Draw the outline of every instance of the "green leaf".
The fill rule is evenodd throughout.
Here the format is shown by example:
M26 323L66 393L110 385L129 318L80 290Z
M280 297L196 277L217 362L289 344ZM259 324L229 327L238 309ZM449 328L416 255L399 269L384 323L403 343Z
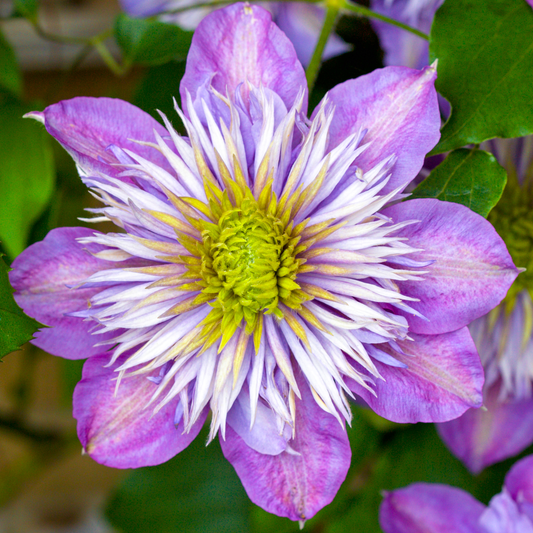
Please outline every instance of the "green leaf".
M0 198L2 198L2 208L0 212L0 241L10 256L15 257L25 248L28 236L33 223L45 208L53 192L55 172L50 139L43 126L31 120L21 118L29 109L19 104L11 102L0 107L2 119L0 134Z
M166 115L173 125L181 134L186 135L186 131L182 124L181 120L175 110L172 97L174 97L180 106L179 84L185 72L185 61L171 61L163 65L151 67L147 72L137 87L132 103L150 114L158 121L162 122L161 118L157 110L162 111Z
M33 338L33 334L42 326L35 320L25 315L16 303L13 297L13 290L9 282L8 275L8 268L0 255L0 358L20 348L25 343Z
M533 9L523 0L447 0L436 14L430 36L430 58L439 60L436 88L452 105L452 115L443 128L441 140L432 153L440 153L472 143L476 144L494 137L518 137L533 133L533 84L530 79L533 68Z
M414 191L411 198L437 198L441 200L458 203L466 206L482 216L486 217L499 200L501 196L507 180L506 172L491 153L479 150L458 149L450 153L446 159L438 166L430 174Z
M0 89L6 90L19 98L21 92L22 84L22 79L15 54L11 46L0 31Z
M173 24L169 24L150 19L140 19L129 17L122 13L116 18L114 27L116 40L124 55L125 64L138 63L148 65L159 65L174 59L181 59L185 58L189 49L192 37L192 32L185 31Z
M249 531L248 518L250 503L234 470L223 456L217 439L205 447L207 433L205 428L188 448L166 463L153 467L147 467L135 470L119 487L107 508L107 515L113 525L125 533L143 533L150 531L161 533L244 533Z
M14 16L21 16L36 21L39 7L39 0L14 0Z

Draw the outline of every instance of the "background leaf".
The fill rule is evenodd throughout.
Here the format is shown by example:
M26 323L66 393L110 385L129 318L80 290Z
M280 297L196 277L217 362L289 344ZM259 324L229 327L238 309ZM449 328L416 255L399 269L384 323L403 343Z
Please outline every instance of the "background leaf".
M493 137L518 137L533 133L533 84L530 79L533 68L533 9L523 0L447 0L437 12L431 31L430 56L432 61L439 58L436 88L452 104L452 114L442 131L441 140L432 153L440 153L472 143L476 144Z
M14 0L14 16L21 16L30 19L35 20L37 17L39 5L39 0Z
M479 150L458 149L450 153L444 161L430 173L428 177L413 191L411 198L433 198L458 203L466 206L482 216L486 217L501 197L507 178L506 172L491 153Z
M22 85L22 79L15 54L11 46L0 31L0 88L7 91L15 96L20 96Z
M250 503L242 486L232 466L223 457L219 444L216 439L206 447L207 427L200 434L187 449L168 462L159 466L137 469L121 484L108 506L107 515L113 525L125 533L143 533L149 531L160 533L243 533L249 532L248 515Z
M148 65L159 65L174 59L181 59L185 58L190 46L192 36L192 32L185 31L173 24L168 24L151 19L139 19L130 17L122 13L116 18L114 27L116 40L124 55L125 64L137 63Z
M35 320L25 315L16 303L12 295L13 291L8 278L8 267L0 256L0 358L18 349L25 343L33 338L33 334L42 326Z
M177 113L174 108L173 97L175 98L179 106L181 105L179 90L179 85L185 71L185 61L171 61L163 65L151 67L146 73L137 87L132 103L145 111L161 123L162 119L157 110L162 111L167 117L173 125L181 134L186 135L186 131Z
M15 257L25 248L28 236L33 223L43 211L51 197L53 190L55 173L50 139L43 126L21 116L31 109L14 102L9 102L0 107L0 113L2 117L2 126L0 130L0 188L0 198L2 198L2 208L0 212L0 239L4 248L11 257Z

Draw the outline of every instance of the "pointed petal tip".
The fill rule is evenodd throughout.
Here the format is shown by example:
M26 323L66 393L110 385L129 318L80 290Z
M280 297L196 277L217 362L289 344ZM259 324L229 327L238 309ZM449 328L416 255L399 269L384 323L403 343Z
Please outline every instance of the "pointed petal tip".
M30 118L42 123L43 124L45 124L45 116L43 112L37 111L33 111L23 115L23 118Z
M437 68L438 60L435 60L431 65L424 67L421 71L421 79L424 84L429 83L433 83L437 77Z

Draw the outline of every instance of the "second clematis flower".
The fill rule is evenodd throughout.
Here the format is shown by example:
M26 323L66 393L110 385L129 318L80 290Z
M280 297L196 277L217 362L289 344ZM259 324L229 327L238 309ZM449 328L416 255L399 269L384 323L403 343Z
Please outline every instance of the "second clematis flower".
M450 449L472 472L477 473L492 464L519 453L533 442L533 279L530 274L533 256L533 222L531 218L533 203L533 136L513 139L496 139L483 143L481 147L493 153L507 172L509 178L503 197L489 215L489 219L506 242L517 265L528 269L514 284L506 300L489 314L473 322L470 330L480 354L486 374L484 397L485 410L469 410L462 417L437 426L443 440ZM428 59L428 43L417 37L382 23L375 24L385 53L385 61L389 64L424 66ZM372 6L382 13L409 24L428 33L436 11L443 0L373 0ZM449 105L441 99L442 115L449 115Z
M351 419L349 398L363 398L378 414L398 422L447 421L482 403L483 371L467 325L499 304L518 273L501 239L486 220L462 206L431 199L403 200L402 190L418 174L427 152L438 142L440 121L432 66L419 71L401 67L385 68L333 88L308 120L306 79L292 44L262 8L238 3L207 15L195 31L181 88L183 110L175 106L189 136L179 136L164 115L164 127L131 104L113 99L75 98L32 113L76 160L82 180L103 204L91 221L112 221L120 232L107 234L84 228L59 228L16 258L10 276L19 306L49 327L39 332L34 343L51 353L71 359L88 358L74 394L74 412L83 449L98 462L121 469L163 463L190 444L210 414L210 441L218 434L224 455L233 464L251 499L267 511L296 520L307 520L333 499L348 470L351 452L344 424Z
M407 487L386 493L380 508L380 525L385 533L533 533L533 456L530 455L516 463L507 474L502 492L494 496L487 507L461 489L439 484L416 483Z
M451 451L475 474L492 464L517 454L533 443L533 279L531 274L533 261L533 136L514 139L495 139L481 146L493 152L507 171L509 177L502 198L489 215L489 219L505 241L516 264L527 269L515 282L504 301L496 308L470 325L470 331L478 348L485 371L484 402L487 410L469 410L461 418L438 425L438 432Z

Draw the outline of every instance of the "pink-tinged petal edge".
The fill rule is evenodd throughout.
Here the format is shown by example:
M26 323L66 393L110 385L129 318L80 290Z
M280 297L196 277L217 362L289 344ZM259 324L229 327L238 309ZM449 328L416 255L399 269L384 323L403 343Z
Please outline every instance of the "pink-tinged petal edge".
M148 146L143 146L134 141L155 142L153 131L156 130L163 138L168 137L168 132L152 117L132 104L118 99L109 98L78 97L48 106L42 113L37 112L27 113L27 117L43 122L47 130L67 151L78 165L87 173L100 172L116 177L125 170L121 167L116 165L120 162L109 148L113 145L123 149L128 149L158 165L168 171L174 173L166 158L157 150ZM129 178L119 178L127 181Z
M486 314L503 299L518 273L503 241L489 222L463 205L432 199L413 199L395 205L384 210L383 214L390 217L395 223L410 220L417 220L421 223L408 225L397 234L402 237L407 237L409 246L423 250L409 255L412 259L424 261L433 260L433 264L425 268L428 273L423 275L423 281L403 281L398 283L401 293L419 299L408 304L426 317L428 321L406 313L402 313L409 321L410 331L423 334L439 334L458 329L467 325L475 319Z
M194 33L187 60L186 71L180 86L180 93L184 102L187 90L194 99L198 88L211 80L214 88L223 94L227 93L231 96L242 83L242 90L247 93L247 82L256 87L266 87L278 94L289 109L293 105L300 90L305 89L304 112L307 108L307 84L304 71L298 59L292 43L272 21L270 13L259 6L237 3L214 12L204 18Z
M329 100L335 107L335 114L330 131L330 148L336 146L349 135L360 130L368 130L362 142L371 143L364 153L357 158L356 163L364 171L368 171L381 161L390 156L395 155L397 160L392 170L392 177L382 192L388 192L407 184L416 177L423 165L425 156L436 144L440 137L440 127L441 121L434 81L436 77L436 69L432 66L419 71L403 67L387 67L338 85L328 93Z
M375 395L352 380L347 380L351 390L362 398L376 413L385 418L398 423L437 422L449 420L459 416L471 407L481 407L482 401L483 371L475 345L466 327L447 334L426 336L411 334L413 341L403 341L398 343L405 354L390 351L396 359L407 365L407 368L392 367L374 360L378 371L384 379L375 379ZM364 372L363 367L357 367L359 371Z
M43 241L33 244L15 259L12 265L13 270L9 274L10 281L15 291L14 298L24 312L50 328L43 328L37 332L32 343L51 354L71 359L81 359L104 352L105 348L93 346L97 343L112 337L112 333L101 335L94 337L89 331L95 326L95 322L86 322L81 318L64 316L65 314L86 309L88 300L101 289L89 288L74 288L95 272L116 267L115 263L99 259L90 254L102 250L102 246L94 244L81 244L75 239L88 236L98 232L86 228L75 227L53 229Z
M348 471L351 458L351 451L346 432L335 418L318 407L307 384L300 377L298 385L302 394L302 400L296 399L296 438L288 442L291 449L274 456L261 454L248 447L244 442L231 428L227 427L225 440L220 438L223 454L233 465L250 499L268 512L300 521L308 519L333 500Z
M157 386L144 375L126 377L122 379L116 392L117 374L114 370L122 361L123 357L111 367L105 368L109 361L109 355L91 357L84 365L82 380L76 386L73 399L73 414L78 422L77 426L78 436L87 454L100 464L117 468L133 468L156 465L167 461L186 448L198 434L207 416L208 410L204 411L189 433L183 433L183 420L175 427L174 418L178 399L171 401L154 414L156 403L146 407Z
M406 487L386 493L380 508L379 517L381 527L385 533L484 533L478 522L480 518L486 507L465 491L457 488L438 484L416 483Z
M475 409L469 409L461 417L438 425L437 429L442 439L450 450L472 473L477 474L488 466L516 455L533 443L533 399L502 402L498 401L499 388L497 384L485 393L484 403L487 410Z

